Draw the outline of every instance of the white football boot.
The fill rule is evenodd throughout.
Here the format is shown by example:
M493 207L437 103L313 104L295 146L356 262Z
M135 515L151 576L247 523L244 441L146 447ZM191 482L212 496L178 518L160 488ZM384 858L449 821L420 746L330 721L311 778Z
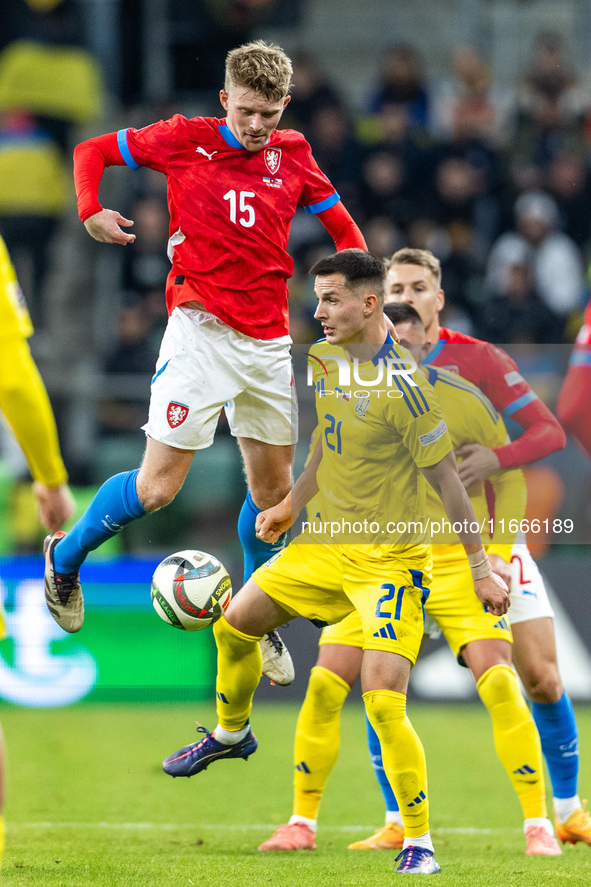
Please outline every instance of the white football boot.
M295 680L295 672L293 662L289 652L277 631L275 630L265 635L259 643L262 654L263 662L262 673L274 683L283 686L289 686Z
M70 574L60 574L55 571L53 560L53 554L56 544L66 535L63 531L59 531L46 537L43 548L45 560L45 594L47 606L51 615L61 628L70 633L78 632L82 626L84 619L84 601L78 571Z

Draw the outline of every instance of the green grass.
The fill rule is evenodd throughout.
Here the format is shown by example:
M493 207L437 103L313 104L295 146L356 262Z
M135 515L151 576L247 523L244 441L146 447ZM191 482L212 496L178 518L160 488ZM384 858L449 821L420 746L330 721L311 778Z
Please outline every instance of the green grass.
M210 705L84 705L66 709L41 711L4 707L1 713L9 754L8 831L2 882L8 885L83 887L182 887L193 884L221 887L339 887L343 885L383 885L392 879L393 852L357 853L346 850L349 841L363 837L382 823L382 801L368 763L362 708L354 703L344 709L341 754L324 796L317 852L270 855L257 853L256 846L291 814L292 746L297 708L286 705L258 705L252 721L259 740L259 752L248 761L221 762L191 780L172 780L161 773L160 760L192 739L192 722L197 715L207 726L216 722ZM591 885L591 851L585 845L567 849L561 858L525 859L519 807L493 749L488 714L477 707L411 706L411 717L425 744L429 768L432 820L437 856L444 870L434 883L442 885ZM591 789L591 710L578 711L582 751L581 791ZM462 833L458 829L491 830Z

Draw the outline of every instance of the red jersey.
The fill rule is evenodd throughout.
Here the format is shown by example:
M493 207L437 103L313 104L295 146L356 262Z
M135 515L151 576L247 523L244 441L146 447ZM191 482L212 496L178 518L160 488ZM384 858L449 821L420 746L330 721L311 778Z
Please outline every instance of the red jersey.
M274 131L263 149L256 153L245 150L222 119L198 117L191 119L178 115L138 130L120 130L117 136L122 159L134 170L143 165L162 172L167 176L170 223L169 256L173 267L168 279L166 298L169 314L178 305L195 299L232 328L257 339L270 339L288 334L287 281L293 271L293 261L286 251L291 223L299 203L309 214L323 213L341 199L312 156L310 146L301 134L292 130Z
M591 300L587 306L584 318L584 323L577 337L576 342L570 357L568 370L558 399L557 408L558 415L567 431L574 436L591 459Z
M519 440L495 451L502 468L514 467L542 458L565 445L565 435L556 419L521 375L515 361L503 350L492 344L452 330L440 328L440 339L422 362L450 370L469 380L484 392L496 409L506 417L512 417L528 430Z

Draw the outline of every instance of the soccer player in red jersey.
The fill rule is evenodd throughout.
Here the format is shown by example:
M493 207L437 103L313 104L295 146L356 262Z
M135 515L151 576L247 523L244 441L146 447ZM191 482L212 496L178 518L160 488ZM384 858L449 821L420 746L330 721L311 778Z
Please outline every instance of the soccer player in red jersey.
M557 410L558 416L565 428L578 442L591 459L591 300L586 308L584 323L579 333L569 361L569 367L558 398Z
M184 481L196 449L210 447L223 405L233 434L237 436L245 466L249 490L239 518L239 532L245 555L245 580L281 546L265 544L255 534L257 513L280 502L291 488L291 452L297 425L289 350L287 284L294 265L286 250L290 226L298 205L317 216L333 237L337 249L366 248L363 236L311 155L310 147L300 132L276 129L289 98L292 63L279 46L256 41L231 51L227 56L225 85L219 96L226 115L225 119L175 116L138 130L125 129L78 144L74 154L74 173L80 218L93 238L106 243L132 244L136 236L125 231L134 223L100 204L97 189L106 166L149 167L166 174L170 215L169 255L172 265L165 293L170 317L152 383L145 455L140 469L112 477L101 487L86 513L67 535L55 534L46 539L46 596L51 614L66 631L79 631L83 620L83 602L78 571L87 554L128 523L171 502ZM271 678L282 684L293 681L293 665L276 632L262 642L264 654L276 662Z
M386 301L407 302L419 313L433 347L423 362L452 370L477 385L489 398L497 410L522 425L525 433L517 440L493 451L476 443L463 446L457 453L463 460L457 469L466 487L477 481L484 481L500 469L516 467L542 458L565 446L566 437L558 421L522 377L515 362L501 349L491 344L439 326L439 314L444 306L444 292L441 286L440 262L430 251L405 248L394 254L388 263L387 293ZM515 544L505 560L499 555L491 555L491 565L511 588L510 621L514 638L513 653L514 663L527 692L533 702L532 709L552 782L554 810L558 837L563 841L591 843L591 819L582 806L577 789L579 756L577 726L571 702L563 688L557 664L552 610L541 575L525 544ZM517 568L513 575L509 559Z

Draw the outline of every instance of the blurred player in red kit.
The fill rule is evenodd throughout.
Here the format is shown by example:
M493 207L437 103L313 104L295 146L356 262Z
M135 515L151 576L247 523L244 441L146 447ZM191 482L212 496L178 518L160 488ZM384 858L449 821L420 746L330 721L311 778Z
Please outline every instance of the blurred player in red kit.
M439 314L444 306L440 262L427 250L403 249L394 254L388 263L386 301L407 302L418 311L426 330L427 340L434 345L422 363L452 370L476 385L484 392L498 411L519 423L525 429L521 438L495 450L476 444L466 444L456 454L463 460L457 469L467 489L477 481L484 481L501 469L517 467L540 459L565 446L566 436L558 421L520 374L516 363L501 349L491 344L439 326ZM509 618L513 634L513 660L519 675L533 703L532 710L551 778L557 835L563 841L591 843L591 818L582 806L577 790L579 758L577 726L571 702L563 687L557 665L552 608L540 573L524 541L513 546L506 557L491 555L491 566L511 587L511 610Z
M569 361L569 367L559 397L557 407L558 416L565 428L578 442L591 459L591 300L585 311L584 323L579 333Z
M291 488L291 451L296 438L297 414L293 394L288 328L287 283L294 265L286 250L290 226L298 205L318 217L334 239L337 250L366 247L363 236L313 158L308 143L298 131L276 129L288 101L293 65L280 47L257 40L229 52L226 62L226 80L219 97L226 114L225 119L175 116L138 130L128 128L78 144L74 154L74 173L80 218L93 238L106 243L132 244L136 237L126 231L134 222L99 204L98 189L105 166L146 166L166 174L170 217L169 257L173 265L165 288L169 319L152 383L146 449L141 468L111 477L100 489L87 511L67 535L55 534L46 538L46 597L51 614L66 631L79 631L83 620L83 601L78 571L86 556L128 523L170 503L182 485L196 450L211 446L223 405L233 434L238 438L249 488L237 525L244 552L245 578L283 546L264 543L255 534L257 513L280 502ZM293 664L276 631L261 640L265 673L279 684L293 681Z

